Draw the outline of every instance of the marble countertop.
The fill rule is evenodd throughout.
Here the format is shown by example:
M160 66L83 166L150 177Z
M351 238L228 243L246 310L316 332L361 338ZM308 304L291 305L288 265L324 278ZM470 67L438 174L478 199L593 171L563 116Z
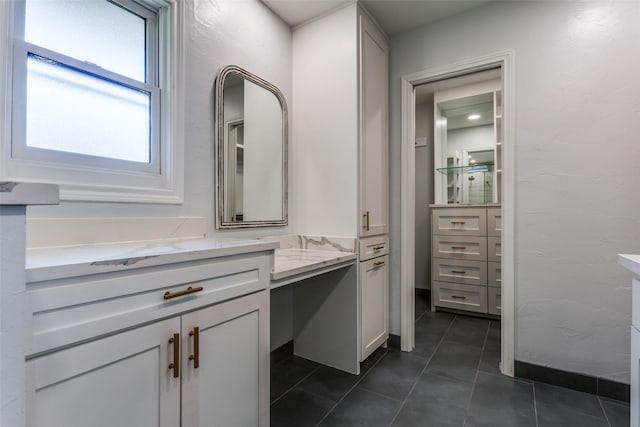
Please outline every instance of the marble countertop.
M59 189L57 185L51 184L28 183L14 182L0 182L0 205L54 205L59 204Z
M121 271L137 268L247 253L272 250L280 247L278 242L258 240L222 238L224 239L180 239L108 244L36 249L26 250L26 275L27 283L48 280L73 277L106 272Z
M618 262L625 267L640 277L640 255L628 254L618 254Z
M353 252L345 252L322 250L291 248L285 249L276 249L274 259L274 268L271 274L272 284L272 288L284 285L299 280L346 266L354 264L356 260L356 254ZM304 277L297 278L295 277L304 275ZM292 278L296 280L287 280Z

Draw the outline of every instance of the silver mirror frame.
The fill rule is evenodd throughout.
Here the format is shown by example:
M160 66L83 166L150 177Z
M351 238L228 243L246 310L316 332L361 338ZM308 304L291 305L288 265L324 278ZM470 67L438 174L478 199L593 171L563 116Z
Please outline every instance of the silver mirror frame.
M217 74L215 87L216 107L216 126L214 150L217 169L215 176L216 180L216 229L226 229L283 226L288 225L288 112L286 102L283 94L276 86L238 66L230 65L225 67ZM224 160L226 155L225 148L224 99L224 84L226 77L231 74L235 74L273 93L280 103L282 110L283 127L282 132L283 138L282 157L282 182L283 220L247 221L237 222L225 221L224 214L224 191L223 186L225 170Z

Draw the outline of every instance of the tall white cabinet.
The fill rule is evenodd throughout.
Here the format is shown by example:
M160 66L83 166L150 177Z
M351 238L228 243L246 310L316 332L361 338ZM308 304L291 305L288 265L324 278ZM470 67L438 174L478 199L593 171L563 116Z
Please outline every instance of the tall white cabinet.
M360 360L364 359L388 339L389 332L388 305L389 301L388 238L388 162L388 39L363 8L357 4L352 4L296 28L293 34L293 95L292 110L295 114L292 133L295 142L292 156L293 184L305 189L304 194L292 201L292 208L302 230L328 236L355 236L359 238L359 267L358 271L360 336Z

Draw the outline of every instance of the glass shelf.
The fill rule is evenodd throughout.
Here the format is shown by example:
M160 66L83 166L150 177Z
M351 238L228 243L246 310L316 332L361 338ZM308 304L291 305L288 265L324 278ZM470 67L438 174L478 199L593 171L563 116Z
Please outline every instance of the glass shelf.
M463 204L490 203L494 202L494 174L496 172L494 163L484 163L475 165L461 166L455 166L443 168L436 168L439 172L446 176L446 190L447 204Z
M441 168L437 168L438 171L446 175L451 174L456 172L465 174L485 172L494 172L494 163L487 163L485 164L462 166L449 167Z

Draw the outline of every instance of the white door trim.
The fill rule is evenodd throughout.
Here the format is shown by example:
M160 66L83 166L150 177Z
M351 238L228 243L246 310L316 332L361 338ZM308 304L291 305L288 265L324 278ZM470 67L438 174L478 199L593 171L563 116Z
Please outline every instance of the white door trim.
M414 315L415 303L414 299L415 277L415 152L414 148L415 134L415 86L429 82L457 76L498 66L502 67L503 101L503 172L502 219L503 223L502 240L503 253L502 258L502 293L501 368L502 374L514 376L515 320L515 143L514 109L515 94L514 67L515 50L508 50L493 54L445 66L418 72L401 77L401 255L400 263L401 273L401 350L411 351L415 345Z

